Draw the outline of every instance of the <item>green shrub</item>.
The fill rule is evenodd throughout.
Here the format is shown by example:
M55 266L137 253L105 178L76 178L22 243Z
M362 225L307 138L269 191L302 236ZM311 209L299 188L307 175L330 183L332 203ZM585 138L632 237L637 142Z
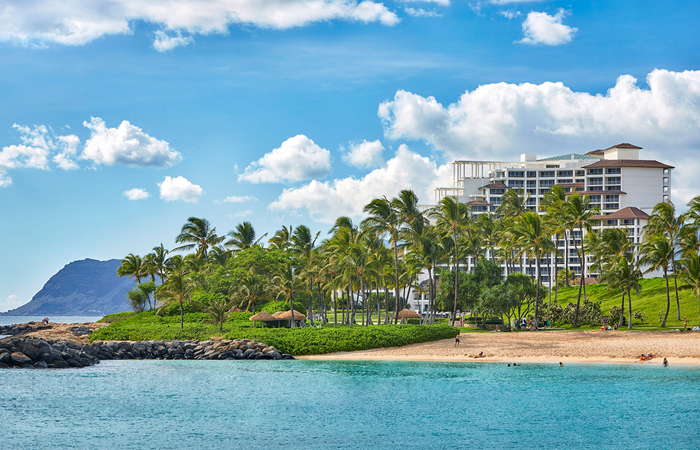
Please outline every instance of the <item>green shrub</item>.
M104 316L102 319L98 320L98 323L106 323L110 324L116 322L122 321L133 317L138 313L132 312L123 312L121 313L117 313Z
M267 313L272 314L279 311L289 311L289 303L285 301L274 301L266 304L262 309L262 311ZM307 311L303 304L299 302L293 302L294 310L306 315Z
M174 302L166 307L160 309L159 315L164 316L180 316L180 306L179 302ZM183 306L184 313L199 313L203 312L200 307L193 303L185 302Z

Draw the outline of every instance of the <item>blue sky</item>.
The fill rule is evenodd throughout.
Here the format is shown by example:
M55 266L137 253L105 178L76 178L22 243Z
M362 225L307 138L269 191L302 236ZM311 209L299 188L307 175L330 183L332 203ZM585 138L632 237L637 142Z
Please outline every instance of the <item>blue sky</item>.
M303 222L325 233L332 218L344 214L359 218L361 206L373 197L412 187L427 204L433 187L450 182L452 158L516 158L524 151L550 155L606 147L626 141L645 147L643 157L675 164L674 199L679 205L700 192L696 177L700 144L700 38L697 24L700 8L697 2L632 2L420 1L266 0L241 6L241 1L212 0L208 9L186 0L164 9L161 1L108 0L99 9L93 2L70 0L48 7L48 0L10 1L0 15L0 197L3 257L0 261L0 312L28 301L55 272L72 260L120 258L130 252L143 254L162 242L168 248L188 216L207 217L222 234L249 219L260 234Z

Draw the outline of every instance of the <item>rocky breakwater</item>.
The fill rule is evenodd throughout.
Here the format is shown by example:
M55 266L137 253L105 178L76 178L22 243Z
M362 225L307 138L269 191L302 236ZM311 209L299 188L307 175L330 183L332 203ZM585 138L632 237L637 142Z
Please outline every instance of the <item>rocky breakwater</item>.
M35 322L30 322L26 324L19 324L3 326L0 326L0 336L12 336L29 332L42 329L49 329L49 326L43 326Z
M60 368L92 366L102 360L142 359L221 360L273 360L294 359L291 355L280 353L276 348L254 340L211 340L205 341L189 340L126 342L128 341L98 341L88 344L83 344L72 341L55 341L29 337L23 338L14 337L0 341L0 368Z

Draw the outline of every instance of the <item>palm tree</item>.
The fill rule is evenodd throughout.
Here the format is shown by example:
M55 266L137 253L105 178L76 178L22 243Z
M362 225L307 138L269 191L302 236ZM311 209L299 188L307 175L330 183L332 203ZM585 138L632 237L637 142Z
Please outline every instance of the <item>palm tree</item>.
M545 220L552 231L554 236L557 249L562 235L566 233L565 221L561 220L564 214L564 205L567 201L565 189L560 185L554 185L550 192L546 193L541 203L541 207L546 211ZM554 277L555 281L554 288L554 293L555 303L557 303L558 293L558 286L555 279L558 275L558 258L556 254L554 256ZM566 280L566 287L569 287L568 266L568 246L569 242L565 235L565 255L564 257Z
M161 286L161 297L166 300L166 301L159 311L173 302L178 302L180 306L181 326L182 330L184 327L184 303L188 302L194 290L194 285L189 277L181 272L174 272L169 274L167 282Z
M291 250L299 259L301 266L301 275L306 278L309 284L309 302L308 313L311 325L313 325L313 282L312 253L315 247L316 241L320 233L319 231L314 235L308 227L304 225L298 225L294 231L291 240Z
M362 298L363 306L363 325L367 325L369 321L365 322L364 317L364 313L367 308L367 304L365 284L367 279L373 276L376 264L372 260L372 253L367 244L365 236L361 235L360 239L352 243L343 259L343 265L347 274L352 278L359 281L360 294ZM371 311L369 311L370 316L371 318Z
M287 251L291 244L291 239L293 228L290 224L290 227L284 226L279 230L278 230L273 237L269 239L269 248L273 248L282 251Z
M246 311L248 311L252 308L253 315L256 313L256 304L266 298L268 287L260 276L256 275L251 269L242 277L237 285L232 285L229 292L232 296L232 300L237 299L241 301L237 305L242 308L245 304Z
M659 269L662 269L666 280L667 308L661 327L665 327L670 308L670 288L668 278L668 273L669 269L673 263L675 251L673 244L667 236L663 235L659 235L642 244L641 251L642 257L639 263L648 267L647 272Z
M296 326L294 317L293 298L294 293L305 288L303 280L299 274L295 269L291 259L287 259L284 264L280 269L277 275L272 279L272 283L276 288L278 293L276 297L284 296L289 302L292 317L291 324L292 329Z
M434 226L430 225L425 227L422 234L415 237L411 244L407 259L409 265L426 269L429 277L429 300L428 311L424 319L424 323L431 325L434 317L434 303L436 291L433 272L439 263L445 258L446 254L440 234Z
M443 235L450 236L453 241L455 271L454 296L454 303L452 313L452 324L454 325L456 318L459 284L459 247L458 240L465 226L469 219L470 209L468 205L462 203L455 197L448 196L443 198L437 206L430 212L430 216L436 219L436 227Z
M224 297L216 298L205 304L197 301L197 305L211 318L211 321L219 326L219 330L223 332L223 325L231 314L231 308L234 302Z
M575 193L569 197L568 201L562 206L565 213L564 218L566 225L571 229L578 227L581 239L581 248L580 253L574 237L574 244L579 260L581 271L579 290L573 327L577 327L582 291L585 295L586 261L585 245L583 238L585 232L591 232L592 229L590 219L594 214L598 212L598 209L592 206L588 195L582 196Z
M184 244L172 250L175 251L188 251L194 248L197 249L196 254L201 260L208 261L208 249L222 242L226 238L220 237L216 234L216 228L212 227L208 220L194 217L190 217L182 227L180 234L176 238L176 243Z
M267 233L256 240L256 233L251 223L245 220L243 223L236 226L235 230L229 231L227 235L231 238L223 244L225 245L223 246L231 248L235 252L248 249L254 246L258 246L261 240L267 236Z
M162 243L160 245L152 249L153 261L158 276L160 279L162 285L165 279L165 273L167 268L168 256L169 250L165 249Z
M519 188L520 189L508 189L501 198L501 205L498 206L496 213L499 216L512 217L516 217L521 215L528 211L527 202L529 198L529 194L524 194L523 189Z
M644 240L652 240L659 235L665 235L669 239L673 246L678 246L680 239L683 234L684 216L677 216L674 204L669 201L657 203L653 209L644 230ZM675 257L674 253L670 268L674 275L674 288L677 306L677 321L681 318L679 297L676 277L675 274L677 270ZM693 214L691 209L688 214ZM693 206L691 200L691 207Z
M535 307L535 325L538 320L541 278L541 261L542 255L557 249L554 243L551 239L551 233L545 225L544 221L540 215L534 212L529 211L521 215L516 222L513 232L519 245L531 251L534 255L536 259L537 286L536 290Z
M628 300L628 329L632 329L632 318L631 291L634 290L636 294L640 294L641 286L639 282L643 275L634 262L632 255L628 254L619 254L612 262L607 263L603 271L603 278L607 280L609 287L622 289L623 295L623 307L621 311L620 324L622 326L624 310L624 295L627 294Z
M364 212L370 215L363 221L362 226L365 231L380 236L387 235L391 243L394 254L395 282L395 305L396 311L398 311L399 301L399 257L398 253L399 243L399 236L404 220L397 206L397 202L392 202L385 197L380 199L374 199L364 207ZM396 317L395 325L399 319Z
M224 267L228 261L231 257L231 252L217 245L217 246L212 247L209 253L209 262L212 264Z
M698 299L699 304L700 306L700 254L694 253L687 256L680 261L680 274L682 282L693 287L694 293Z

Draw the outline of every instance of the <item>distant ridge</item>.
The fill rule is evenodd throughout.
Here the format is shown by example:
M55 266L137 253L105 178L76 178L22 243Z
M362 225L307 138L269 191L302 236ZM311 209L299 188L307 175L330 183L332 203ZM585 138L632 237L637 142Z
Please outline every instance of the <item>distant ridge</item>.
M134 288L135 282L127 277L118 278L116 272L121 263L119 259L100 261L92 259L86 259L69 263L49 279L40 291L28 303L0 315L103 315L131 310L127 300L127 291Z

